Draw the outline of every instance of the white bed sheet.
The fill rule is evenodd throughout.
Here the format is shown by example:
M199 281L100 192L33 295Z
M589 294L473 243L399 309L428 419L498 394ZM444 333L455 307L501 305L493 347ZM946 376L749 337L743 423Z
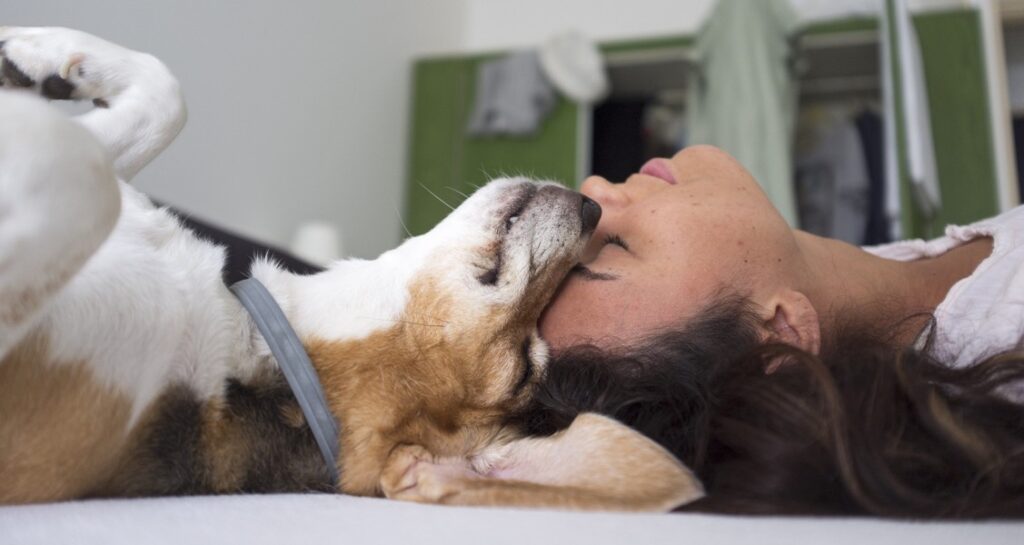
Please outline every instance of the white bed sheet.
M134 500L98 500L0 508L0 544L163 544L244 543L248 545L305 543L324 544L493 544L536 545L545 543L598 545L603 544L726 544L791 545L803 543L876 545L886 543L933 545L952 544L1003 544L1024 545L1024 523L1008 522L959 523L923 523L834 518L760 518L683 514L649 515L577 513L514 509L441 507L335 495L308 494L162 498Z

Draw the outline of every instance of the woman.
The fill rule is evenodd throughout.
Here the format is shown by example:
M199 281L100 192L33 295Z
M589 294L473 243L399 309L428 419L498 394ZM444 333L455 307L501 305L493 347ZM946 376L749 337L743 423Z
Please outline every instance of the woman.
M594 410L614 415L661 442L698 472L710 494L692 509L757 513L869 513L893 516L1024 516L1024 389L1024 355L1012 352L1024 331L1024 282L1015 275L1024 262L1024 208L949 234L933 243L900 243L867 251L789 228L748 173L725 153L711 147L692 147L667 160L654 160L621 185L592 176L581 190L602 205L603 215L591 245L541 320L541 331L556 353L537 401L517 421L534 433L550 433L567 424L577 411Z

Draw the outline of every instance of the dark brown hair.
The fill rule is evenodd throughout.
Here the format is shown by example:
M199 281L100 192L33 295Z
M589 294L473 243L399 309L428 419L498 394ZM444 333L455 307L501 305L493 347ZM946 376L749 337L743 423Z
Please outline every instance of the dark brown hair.
M512 420L532 434L549 434L566 427L579 412L596 411L617 418L659 442L699 474L709 495L684 510L758 514L866 514L897 517L1024 517L1024 406L1007 399L1005 390L1012 382L1024 380L1024 352L1007 352L966 368L953 369L927 355L929 351L895 346L882 335L862 327L838 329L819 357L787 346L759 343L759 325L745 298L727 297L710 307L681 330L658 335L636 347L610 351L582 345L554 355L531 406ZM766 365L783 357L788 363L772 374L765 374Z

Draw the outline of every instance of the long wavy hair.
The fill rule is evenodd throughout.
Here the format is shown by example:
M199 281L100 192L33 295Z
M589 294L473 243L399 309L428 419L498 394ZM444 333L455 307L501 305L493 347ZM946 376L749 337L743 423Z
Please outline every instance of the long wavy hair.
M938 517L947 518L1024 517L1024 405L1010 400L1015 381L1020 396L1024 391L1024 351L1007 352L965 368L952 368L928 355L931 350L896 346L883 333L862 327L839 328L817 356L784 345L760 343L759 323L745 297L724 297L679 331L662 333L634 347L608 351L584 345L558 352L548 366L541 387L528 408L513 417L511 423L532 434L547 435L564 428L581 412L598 412L617 418L665 446L700 476L708 495L683 510L754 514L859 514L896 517ZM787 363L768 375L765 368L780 357Z

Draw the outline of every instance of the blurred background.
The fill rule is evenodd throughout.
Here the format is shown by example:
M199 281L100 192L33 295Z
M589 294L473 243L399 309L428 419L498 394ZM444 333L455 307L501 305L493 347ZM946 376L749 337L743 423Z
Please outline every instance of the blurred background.
M323 262L341 256L372 257L436 223L474 187L497 175L523 174L574 185L593 172L621 182L651 157L670 155L686 144L711 143L725 148L751 170L792 225L859 244L938 235L945 224L974 221L1020 204L1018 164L1024 132L1024 0L309 0L221 0L7 0L0 5L0 24L71 26L161 58L181 80L190 109L190 121L173 145L135 179L141 190L195 218Z

